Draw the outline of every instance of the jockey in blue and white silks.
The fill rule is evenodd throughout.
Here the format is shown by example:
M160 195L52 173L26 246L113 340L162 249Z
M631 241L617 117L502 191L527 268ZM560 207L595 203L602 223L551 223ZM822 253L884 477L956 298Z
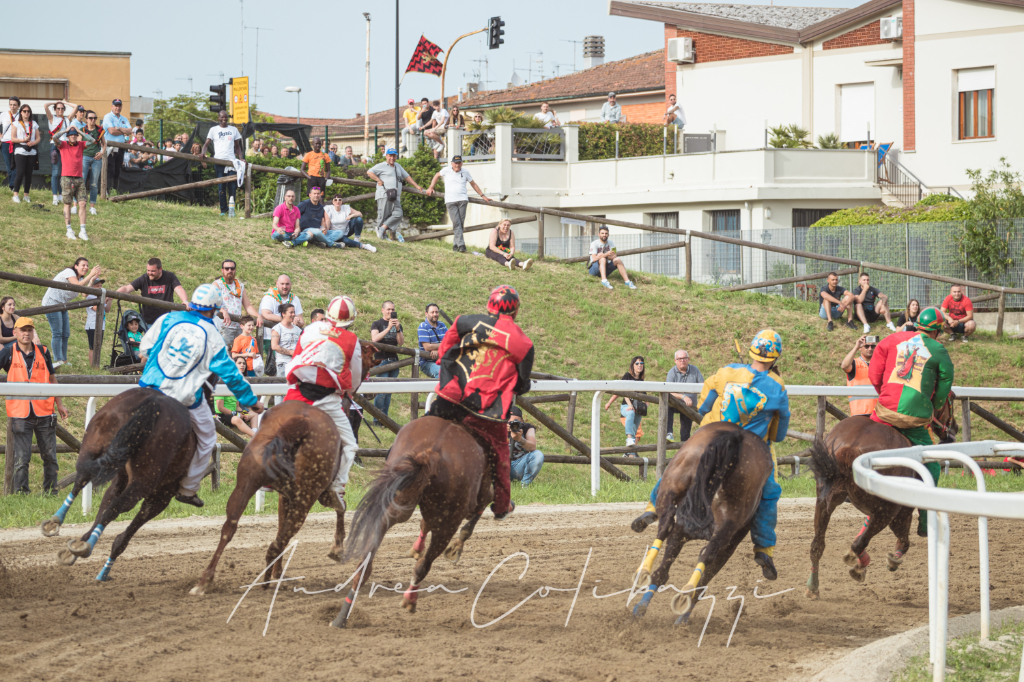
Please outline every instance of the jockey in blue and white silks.
M191 310L170 312L160 317L143 337L139 352L146 364L139 382L140 387L157 390L188 407L192 425L197 437L197 450L186 476L181 480L177 500L200 508L205 503L196 495L216 442L216 430L213 414L203 399L202 386L211 374L219 375L235 396L240 405L261 413L263 407L229 356L222 337L210 319L221 306L220 295L212 285L202 284L193 292Z

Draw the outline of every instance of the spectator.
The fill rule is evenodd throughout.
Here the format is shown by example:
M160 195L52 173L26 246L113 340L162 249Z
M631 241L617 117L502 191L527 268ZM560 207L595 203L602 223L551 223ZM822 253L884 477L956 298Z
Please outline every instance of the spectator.
M484 130L484 120L481 114L477 113L473 115L473 130L481 132L476 136L471 146L470 153L471 156L482 155L487 155L491 153L494 137L492 128L490 132Z
M184 144L179 140L175 140L173 146L175 151L180 152L184 152Z
M303 309L299 297L292 294L292 283L288 275L282 274L277 279L275 286L268 290L261 299L259 315L265 321L263 336L264 353L267 357L265 364L267 374L273 376L276 369L276 363L272 361L272 339L271 328L276 324L282 321L281 306L288 304L294 305L295 311L295 324L301 328L305 326L302 319Z
M217 396L215 400L215 408L217 416L221 423L228 427L235 426L244 434L251 437L256 434L252 427L252 423L256 420L257 414L250 410L240 409L236 398L232 395L223 397ZM234 359L236 366L243 376L255 376L247 372L245 358L239 357Z
M361 234L363 227L363 218L361 212L357 211L347 204L343 203L344 198L340 195L335 195L332 199L332 203L326 207L325 212L330 229L326 236L335 244L340 243L350 248L361 249L376 253L376 248L371 245L361 243Z
M450 166L442 168L433 178L427 190L427 194L433 196L435 186L439 179L444 180L445 190L445 204L453 225L453 251L466 252L463 231L468 202L467 184L471 185L484 201L490 203L490 199L485 195L469 173L463 169L462 157L457 155L451 158Z
M137 315L130 314L134 311L130 311L126 314L124 323L125 331L126 351L136 363L141 361L139 352L143 338L143 333Z
M310 323L318 322L326 319L325 309L316 308L311 312Z
M646 413L646 404L631 399L623 398L620 408L620 414L624 421L626 436L626 446L636 445L637 434L640 430L642 418ZM645 362L643 356L634 356L630 363L629 370L620 378L624 381L644 381L645 369ZM603 409L607 410L618 396L612 394ZM636 453L631 453L634 457Z
M230 259L222 261L222 276L212 284L220 293L222 298L221 317L214 316L215 325L219 330L227 348L231 348L234 341L242 332L241 324L232 320L230 315L241 316L244 311L254 318L259 318L259 313L250 301L244 283L236 277L237 271L236 262Z
M3 160L9 189L14 191L16 174L15 159L10 143L13 131L13 126L18 117L21 104L20 98L12 95L9 99L9 111L0 115L0 128L2 132L0 150Z
M242 145L242 136L234 126L228 126L228 113L225 109L218 112L218 125L210 128L199 155L205 158L207 149L212 141L214 145L214 159L229 161L233 163L244 156ZM233 200L236 195L236 181L218 185L221 217L227 215L229 208L228 196ZM234 166L226 166L215 164L214 169L216 178L236 174Z
M297 207L300 214L299 227L301 234L293 240L293 244L303 245L311 241L329 248L334 246L334 240L326 234L329 232L329 222L326 215L326 208L322 198L322 191L320 187L311 183L309 190L309 199L300 203Z
M465 117L460 111L459 107L457 105L453 105L449 112L447 127L450 129L465 129L466 124Z
M83 174L89 195L90 215L97 215L96 204L101 180L102 160L107 151L104 129L97 125L97 114L89 109L85 114L86 126L80 130L85 143L83 161Z
M32 175L38 152L37 147L41 139L38 125L34 121L31 107L24 103L18 113L18 118L12 126L13 131L9 147L13 145L16 172L16 176L13 189L14 193L12 199L14 203L21 203L19 196L19 188L24 187L24 203L31 203L30 194Z
M381 343L396 346L404 346L404 333L403 328L398 319L395 304L391 301L385 301L382 306L381 318L371 323L371 340L376 343ZM378 394L374 400L374 405L385 414L388 414L391 401L391 394ZM379 360L381 365L397 362L398 358L396 353L389 351L380 351L375 354L375 358ZM382 378L396 378L399 374L399 368L376 375ZM380 422L374 420L375 426Z
M311 190L314 186L318 187L323 191L326 187L326 178L330 176L330 168L331 160L329 156L321 151L323 143L319 137L314 137L312 141L313 151L307 152L303 158L301 170L309 182L308 186Z
M135 124L132 130L134 135L139 136L143 136L144 127L142 119L137 118L135 121Z
M282 377L286 375L285 368L292 358L292 352L296 346L302 329L295 323L296 313L294 304L288 303L280 305L280 315L281 321L271 329L271 349L275 352L277 376Z
M129 122L125 117L121 116L122 104L121 99L113 99L111 111L102 118L102 126L105 132L107 142L126 143L129 136L132 132ZM116 194L121 170L124 164L125 149L114 147L108 154L107 174L108 172L108 187L112 193Z
M504 218L489 236L488 246L484 253L486 257L506 267L511 271L516 268L526 271L532 266L532 258L521 262L514 258L515 246L515 239L510 220Z
M870 274L862 273L859 278L859 286L846 294L847 312L847 326L856 330L856 324L853 320L854 311L863 324L863 333L867 334L870 330L870 324L878 320L881 315L885 317L888 328L892 331L897 331L891 320L891 314L887 304L889 297L870 285Z
M252 377L258 376L255 370L254 360L261 357L259 350L254 339L253 332L257 325L257 321L247 315L241 318L240 324L241 328L240 333L234 340L230 348L230 355L233 360L241 359L245 361L245 366L239 368L243 376Z
M150 170L154 167L156 158L154 154L129 149L125 155L125 163L126 167L141 170Z
M344 150L344 156L341 157L338 165L342 167L348 167L356 164L358 160L353 154L353 148L350 146L346 146Z
M835 271L827 273L827 288L821 290L818 295L820 307L819 312L819 317L827 321L827 331L834 331L834 319L840 319L849 304L844 300L847 292L845 288L838 284L839 277Z
M271 145L270 150L270 156L275 158L279 156L279 150L277 145Z
M598 239L591 243L589 252L590 258L588 273L592 276L600 276L602 285L609 290L613 288L607 277L609 264L617 268L627 287L631 289L637 288L630 280L622 259L616 255L616 248L614 244L609 238L609 228L603 224L599 230Z
M431 105L429 100L425 97L421 99L419 110L419 115L418 117L419 123L415 132L424 132L431 123L433 119L434 109Z
M941 306L942 313L952 319L954 324L945 323L944 329L949 335L949 340L955 341L959 335L963 343L967 343L967 337L976 331L976 323L973 316L973 305L970 299L964 294L964 288L960 285L955 284L951 286L950 293L944 300Z
M72 125L65 115L67 107L66 102L58 100L44 105L44 111L47 115L49 126L49 134L51 142L51 179L52 205L59 205L63 193L61 188L62 168L62 160L59 153L55 153L57 144L64 139L65 134Z
M666 379L667 383L678 383L703 384L704 378L698 368L690 363L688 351L680 349L675 352L674 357L675 364L669 371ZM679 416L680 432L679 442L684 442L688 440L692 425L692 420L682 413L670 407L667 440L674 441L673 427L675 422L675 415ZM695 406L699 400L699 392L695 393L675 393L671 394L688 406L697 409Z
M384 239L385 235L388 231L392 232L399 242L405 242L400 229L403 214L401 199L403 184L407 182L422 191L422 189L405 169L397 163L397 152L394 148L386 150L385 161L377 164L368 170L366 174L369 178L377 183L375 196L378 206L378 219L377 234L380 239Z
M409 98L407 102L407 107L403 114L403 118L405 125L402 130L402 145L401 152L405 154L411 147L412 136L419 130L420 124L419 120L420 108L416 106L414 98Z
M45 313L51 329L51 346L55 360L54 369L66 364L70 367L67 357L68 340L70 336L70 327L68 310ZM88 287L103 281L97 279L103 271L99 266L89 269L89 260L83 257L78 257L72 266L63 270L54 277L53 281ZM51 287L47 288L42 300L41 306L51 306L68 303L78 297L79 293Z
M137 290L142 297L173 303L175 294L183 304L189 306L188 294L174 273L170 271L163 270L160 258L153 257L147 262L146 273L128 284L121 287L116 291L123 293L130 293ZM167 309L153 306L141 305L140 312L143 319L150 328L161 315L167 312Z
M0 348L14 342L16 339L14 332L14 324L21 316L15 314L16 307L15 298L7 296L0 299ZM37 344L41 344L38 335L34 334L33 342Z
M534 118L542 122L545 128L559 127L561 124L556 113L552 110L547 102L543 102L540 107L540 112L534 115Z
M55 147L62 159L60 184L63 195L63 211L66 228L66 237L71 240L75 240L76 236L71 226L71 204L77 202L79 216L80 228L77 238L88 242L86 227L86 214L85 209L87 197L83 175L83 163L85 144L81 141L78 129L70 125L65 136L65 140L56 140Z
M896 325L898 331L917 331L916 324L919 315L921 311L920 302L916 299L911 299L908 304L905 311L901 312L897 320Z
M426 138L432 141L432 146L435 159L437 159L444 148L444 141L443 136L446 130L449 117L449 112L442 107L440 100L436 100L432 102L434 109L431 116L431 120L423 129Z
M105 316L112 306L113 299L106 297L103 312L99 313L99 298L91 294L86 297L85 301L94 301L97 303L87 308L87 316L85 326L89 352L88 351L89 365L92 366L97 352L102 353L102 349L95 347L95 331L97 327L97 319L98 313L100 318L100 328L105 330Z
M601 114L601 120L604 122L617 124L626 122L626 118L622 113L621 105L616 103L616 92L609 92L607 100L602 107Z
M669 95L669 103L667 112L663 120L663 126L673 125L678 126L685 126L686 122L684 113L680 105L677 104L677 99L675 94Z
M338 153L338 145L335 143L331 143L329 147L328 156L331 163L337 165L341 162L341 157Z
M290 154L290 148L288 147L282 146L280 149L280 158L289 158Z
M308 239L308 235L303 235L298 225L301 215L299 210L294 204L296 195L294 191L289 189L285 192L284 202L276 207L273 213L271 238L275 241L282 243L288 248L305 243Z
M87 124L86 121L86 117L87 111L83 105L73 105L68 102L68 106L74 106L74 116L70 121L71 125L72 125L80 130L84 130Z
M31 458L32 435L35 434L43 465L43 490L48 494L57 495L57 478L59 469L56 454L56 413L66 422L69 417L60 397L32 399L20 399L8 397L5 404L9 432L13 437L14 464L13 468L12 489L15 493L31 493L28 482L28 468ZM0 352L0 367L7 373L7 383L56 384L55 368L48 350L43 346L33 342L34 326L32 318L22 317L15 324L16 342L5 346Z
M848 386L872 386L869 376L869 365L878 341L878 336L860 336L840 364L840 368L845 372ZM864 398L849 396L850 416L874 414L877 398ZM859 353L859 357L855 357Z
M544 455L537 447L536 430L534 426L523 421L522 410L517 406L512 406L507 424L509 437L511 480L519 480L524 488L529 486L535 479L539 473L544 461Z
M425 320L419 324L417 331L418 341L420 351L420 360L419 367L425 375L435 379L439 377L438 352L442 340L447 332L447 327L444 322L439 320L440 314L439 306L433 302L426 306L425 313Z

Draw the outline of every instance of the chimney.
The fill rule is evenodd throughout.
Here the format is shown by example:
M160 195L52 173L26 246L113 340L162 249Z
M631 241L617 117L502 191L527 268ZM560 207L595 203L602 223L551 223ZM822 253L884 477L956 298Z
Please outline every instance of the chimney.
M601 36L586 36L583 43L583 57L584 59L583 68L588 69L604 63L605 50L604 49L604 38Z

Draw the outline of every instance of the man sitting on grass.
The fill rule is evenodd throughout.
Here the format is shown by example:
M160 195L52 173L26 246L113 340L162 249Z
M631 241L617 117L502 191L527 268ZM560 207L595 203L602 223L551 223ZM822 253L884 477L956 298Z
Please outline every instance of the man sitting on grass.
M834 331L834 321L841 318L842 314L847 307L845 300L847 290L838 283L839 279L838 274L834 271L827 274L827 287L819 291L819 317L827 321L826 331Z
M617 268L627 287L631 289L637 288L630 280L622 259L616 255L614 243L609 240L609 228L603 224L599 230L599 238L590 244L590 260L588 272L593 276L601 276L601 285L608 289L613 289L607 277L609 267Z
M844 301L848 307L846 325L852 329L858 328L853 319L854 312L863 325L862 333L866 334L870 332L870 325L884 315L888 327L894 333L896 329L891 319L891 314L887 304L888 296L870 284L870 274L862 273L859 278L859 286L847 293Z
M306 239L299 240L301 231L298 226L300 211L295 205L296 193L292 190L288 190L285 194L283 203L277 206L273 212L272 221L273 228L271 238L289 248L299 245L295 242L304 243Z

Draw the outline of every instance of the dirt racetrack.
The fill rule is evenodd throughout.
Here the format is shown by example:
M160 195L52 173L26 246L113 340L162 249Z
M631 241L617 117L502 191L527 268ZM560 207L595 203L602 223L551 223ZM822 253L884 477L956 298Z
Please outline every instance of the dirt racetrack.
M208 595L197 598L187 594L215 549L222 519L169 520L144 526L112 570L113 582L101 585L94 580L122 523L109 527L92 557L71 567L55 566L56 551L86 526L66 526L58 538L43 538L35 528L0 532L0 665L4 681L52 679L101 680L362 680L367 678L529 680L632 680L658 676L662 679L796 680L808 678L853 648L928 622L925 541L917 538L900 571L888 573L884 556L895 544L888 530L871 545L873 562L865 585L852 582L841 559L862 519L848 504L834 514L821 567L821 601L806 600L803 586L808 574L813 500L781 500L779 517L778 582L761 581L746 541L710 586L717 599L702 645L697 647L710 601L700 603L689 626L676 627L669 606L671 593L657 595L646 618L634 623L626 609L627 593L599 600L596 596L627 589L653 530L639 537L627 525L642 505L527 506L503 524L481 521L458 566L439 558L425 583L463 592L422 594L415 615L400 609L401 595L381 588L370 598L364 585L347 630L328 628L344 597L330 589L348 579L354 567L337 565L326 558L334 514L308 519L285 576L304 579L282 584L264 636L273 590L253 589L226 624L247 584L256 580L277 525L274 519L245 517ZM956 516L952 530L950 613L955 615L979 610L977 521ZM1020 524L991 520L992 610L1022 603ZM405 557L418 526L408 523L391 530L382 547L371 580L388 588L410 581L412 560ZM671 577L674 584L685 585L702 542L685 547ZM537 595L492 626L475 628L497 618L543 585L568 591ZM725 602L731 585L746 598L730 646L726 647L739 600ZM477 594L494 568L507 556L520 551L529 555L529 570L523 557L513 557L489 579L472 613ZM762 595L796 588L765 600L752 598L756 587ZM328 592L312 595L293 592L295 586Z

